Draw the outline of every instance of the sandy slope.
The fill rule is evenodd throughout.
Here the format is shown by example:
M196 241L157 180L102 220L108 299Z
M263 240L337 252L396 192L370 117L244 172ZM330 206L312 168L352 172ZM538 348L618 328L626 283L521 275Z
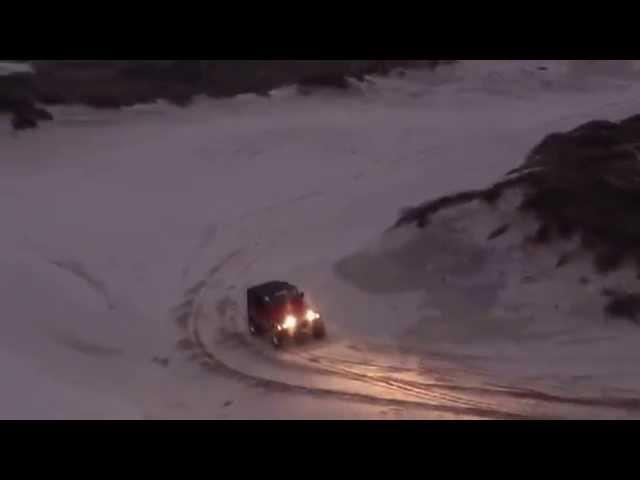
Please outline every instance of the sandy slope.
M11 134L8 125L1 131L0 211L6 220L3 241L1 355L0 379L16 393L0 404L0 417L255 418L420 418L540 416L636 416L638 410L601 401L600 386L625 387L634 396L632 343L636 334L628 325L603 325L589 315L592 295L562 277L518 287L525 265L506 244L492 249L479 240L495 219L487 212L463 215L434 232L399 232L395 238L379 238L401 207L447 192L486 184L520 162L527 150L549 131L568 128L592 118L617 118L640 111L634 63L605 69L554 61L468 62L433 73L415 71L402 78L379 79L359 93L300 97L285 88L269 99L246 96L220 101L203 100L185 111L162 105L139 107L116 113L67 108L56 111L56 121L34 132ZM324 345L304 345L276 357L265 344L247 339L242 313L242 291L249 283L278 277L300 283L330 320L331 337ZM452 244L449 232L457 224L479 238ZM549 291L575 303L549 313ZM184 335L201 342L187 353L175 345ZM43 403L22 404L19 399L37 390ZM434 259L437 269L433 273L417 272L416 266ZM466 267L455 264L461 253L477 260ZM619 356L607 363L602 359L621 344ZM455 281L445 287L437 282L444 272ZM579 388L579 377L593 380L593 388ZM571 398L582 395L596 400L577 405ZM181 332L174 321L182 315L186 326ZM390 261L387 254L395 248L402 254ZM490 327L477 324L480 313ZM539 359L555 354L553 364ZM201 280L201 288L186 292ZM185 299L182 309L170 310Z

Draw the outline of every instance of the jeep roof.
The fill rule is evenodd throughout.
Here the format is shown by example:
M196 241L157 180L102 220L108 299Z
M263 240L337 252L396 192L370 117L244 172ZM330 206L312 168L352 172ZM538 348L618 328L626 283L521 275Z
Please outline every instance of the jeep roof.
M251 287L246 291L249 297L254 296L265 297L269 299L269 301L280 298L288 300L300 293L297 287L289 283L281 281L272 281Z

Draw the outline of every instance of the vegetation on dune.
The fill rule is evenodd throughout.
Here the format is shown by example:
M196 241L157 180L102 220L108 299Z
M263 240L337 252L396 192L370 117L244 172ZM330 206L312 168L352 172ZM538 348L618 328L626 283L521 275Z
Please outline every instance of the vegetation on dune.
M605 311L608 315L626 319L636 323L640 323L640 294L614 290L604 289L602 295L609 298L605 306Z
M486 189L463 192L433 200L403 211L394 227L406 224L415 224L420 227L427 226L430 216L440 210L477 200L495 202L506 189L519 188L524 194L518 210L535 217L540 226L527 241L542 244L578 236L582 247L591 252L595 269L602 274L610 273L630 261L640 270L640 114L618 122L599 120L588 122L569 131L550 134L532 149L522 165L507 173L506 179ZM634 294L612 296L606 308L608 314L626 316L636 306ZM562 259L557 266L563 266L568 259Z
M432 68L442 61L385 61L351 60L321 61L208 60L120 61L86 60L82 61L32 61L34 72L8 75L0 78L0 110L13 114L13 126L18 129L34 127L43 117L41 106L38 114L34 113L37 105L81 104L103 109L116 109L132 105L163 100L182 107L189 105L195 96L201 94L216 98L248 93L267 95L275 88L287 85L298 85L302 93L309 94L320 88L349 89L353 81L363 81L366 75L376 74L384 75L397 68Z

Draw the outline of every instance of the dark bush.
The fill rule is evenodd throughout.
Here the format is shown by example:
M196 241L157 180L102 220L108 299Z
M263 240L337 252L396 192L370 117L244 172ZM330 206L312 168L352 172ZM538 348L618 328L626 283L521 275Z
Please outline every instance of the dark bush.
M172 104L183 108L188 106L192 104L194 96L192 94L184 93L174 93L162 96L161 98Z
M22 115L18 113L14 113L11 120L11 124L14 130L19 130L32 129L37 127L37 120L30 116L26 115Z
M481 194L481 199L486 203L493 206L497 203L501 196L502 190L498 188L492 187Z
M12 114L11 125L16 130L21 130L35 128L37 127L39 121L48 121L53 119L53 115L43 108L34 105L28 102L18 102L11 110Z
M33 115L37 120L44 121L50 121L54 119L53 115L47 110L41 107L39 107L33 106L31 110Z
M608 290L603 291L603 295L609 297L604 309L605 313L611 316L623 318L630 320L638 324L638 315L640 312L640 294L634 293L620 292Z
M565 240L569 239L573 236L576 231L576 228L572 221L565 218L558 218L556 221L556 230L559 237Z
M349 81L345 75L337 74L326 74L312 75L303 77L298 80L298 85L306 89L323 88L345 90L350 87Z
M529 241L535 244L545 244L550 242L552 238L553 231L550 225L546 223L542 223L538 228L532 236Z
M87 96L82 99L82 103L94 108L99 109L120 109L125 105L125 101L123 99L113 96L105 94L95 94Z
M502 235L507 232L510 226L509 224L504 224L491 232L488 237L488 241L496 238Z
M571 254L569 253L563 253L558 259L555 266L556 269L568 264L571 258Z
M594 257L594 265L598 272L605 274L615 270L619 268L625 259L625 252L614 247L607 248L604 248L597 251Z

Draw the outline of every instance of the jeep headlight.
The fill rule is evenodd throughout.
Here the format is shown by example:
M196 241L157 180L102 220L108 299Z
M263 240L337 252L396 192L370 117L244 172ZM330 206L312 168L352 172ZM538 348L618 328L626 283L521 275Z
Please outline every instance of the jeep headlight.
M292 315L287 315L284 320L282 326L287 329L293 329L295 328L297 323L297 319Z
M317 319L320 315L314 311L310 309L306 311L305 318L310 322Z

